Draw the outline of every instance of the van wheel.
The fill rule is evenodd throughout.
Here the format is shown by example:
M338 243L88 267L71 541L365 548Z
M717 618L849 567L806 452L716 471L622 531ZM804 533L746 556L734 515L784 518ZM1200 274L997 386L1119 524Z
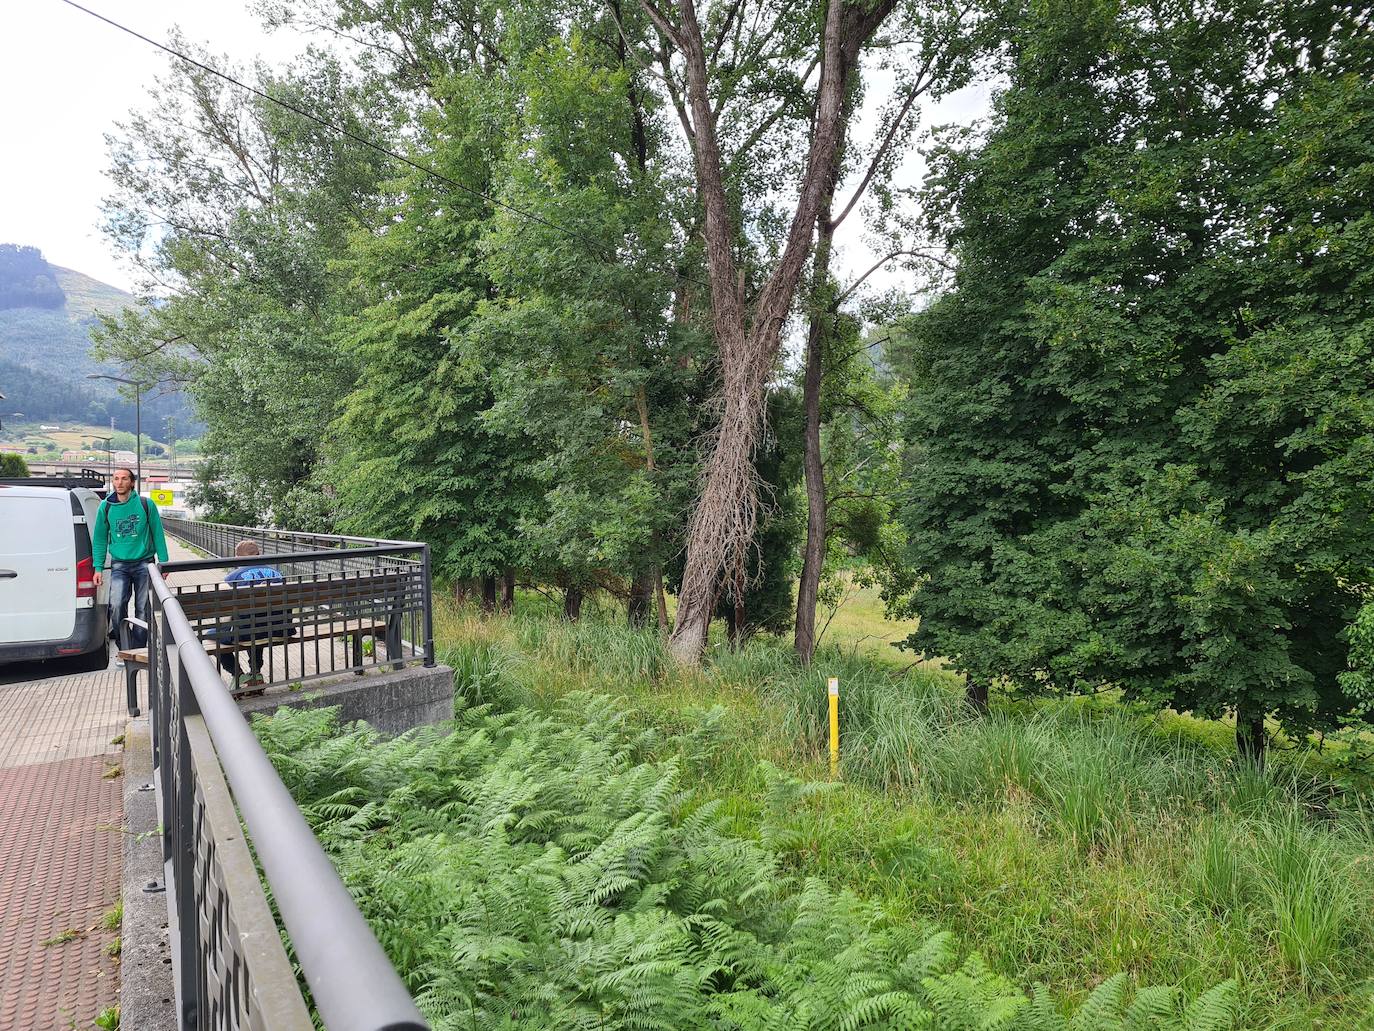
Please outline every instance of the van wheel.
M109 666L109 651L107 646L102 647L90 652L57 660L56 663L61 669L64 674L89 673L103 671Z

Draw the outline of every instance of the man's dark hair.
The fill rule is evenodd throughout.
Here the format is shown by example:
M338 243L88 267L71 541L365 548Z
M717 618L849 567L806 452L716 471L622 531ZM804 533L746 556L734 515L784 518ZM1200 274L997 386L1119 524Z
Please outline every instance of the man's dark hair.
M123 472L128 473L132 481L136 483L138 478L136 473L131 469L127 467L116 467L113 471L114 473Z

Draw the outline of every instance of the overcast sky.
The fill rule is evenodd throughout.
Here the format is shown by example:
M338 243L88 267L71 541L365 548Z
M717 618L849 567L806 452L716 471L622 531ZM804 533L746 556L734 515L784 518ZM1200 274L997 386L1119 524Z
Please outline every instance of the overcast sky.
M6 0L0 26L0 134L6 160L0 162L0 242L38 246L51 263L72 268L126 290L134 286L132 274L113 253L97 227L101 200L107 191L104 134L133 107L144 105L148 85L167 68L167 55L57 0ZM243 63L260 54L276 65L303 49L306 41L291 32L266 33L240 0L85 0L85 5L155 39L163 40L174 24L190 39L207 41L212 49ZM987 90L974 87L946 100L926 121L968 121L986 110ZM858 238L858 218L852 218L843 233L839 266L861 271L873 259ZM910 158L902 178L913 179L920 173L919 158Z
M104 134L133 107L144 105L148 85L167 68L167 55L57 0L5 0L0 20L0 138L6 159L0 163L0 242L37 245L51 263L79 270L125 290L133 287L133 275L117 260L97 226L101 199L107 191ZM246 59L260 53L275 63L289 58L303 46L301 39L284 33L266 34L241 1L220 0L82 0L85 5L155 39L164 40L173 25L179 25L188 38L208 41L215 51Z

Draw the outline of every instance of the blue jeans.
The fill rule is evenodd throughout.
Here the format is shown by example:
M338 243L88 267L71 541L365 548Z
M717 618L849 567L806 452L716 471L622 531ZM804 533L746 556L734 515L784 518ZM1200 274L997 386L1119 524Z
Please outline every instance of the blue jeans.
M134 615L145 622L149 622L150 614L148 602L149 580L146 562L131 562L113 561L110 573L111 586L110 597L110 618L120 649L142 648L147 646L147 631L142 628L124 625L125 613L131 596L135 602Z

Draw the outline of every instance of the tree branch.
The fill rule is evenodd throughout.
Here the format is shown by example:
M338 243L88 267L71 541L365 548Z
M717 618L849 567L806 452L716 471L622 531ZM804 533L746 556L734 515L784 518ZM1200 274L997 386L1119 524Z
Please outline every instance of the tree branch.
M832 306L837 307L857 290L863 283L870 276L890 260L902 256L917 257L934 263L951 272L955 270L953 264L941 257L926 251L899 249L891 252L886 255L868 269L853 283L840 294L836 298Z
M736 150L727 164L727 174L732 174L735 170L738 162L787 111L790 101L785 99L767 117L757 124L755 128ZM818 55L812 61L801 78L804 85L818 65L820 60Z
M838 216L832 220L831 227L838 228L852 211L867 189L895 140L898 132L917 98L929 89L931 80L925 79L925 75L929 68L928 59L910 92L889 127L882 142L873 155L861 181Z
M679 50L683 49L681 29L673 24L666 14L651 0L638 0L641 7L661 33Z

